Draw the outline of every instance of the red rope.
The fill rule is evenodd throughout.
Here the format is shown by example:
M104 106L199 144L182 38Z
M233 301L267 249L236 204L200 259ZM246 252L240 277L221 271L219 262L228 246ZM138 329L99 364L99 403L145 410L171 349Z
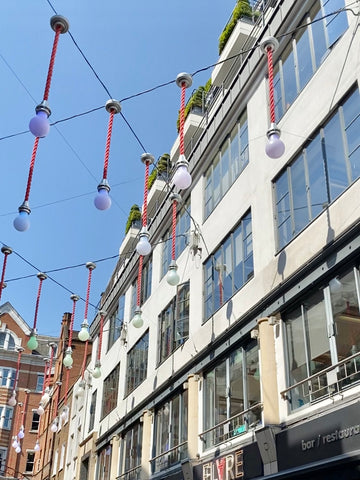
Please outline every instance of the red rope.
M57 415L58 407L60 392L61 385L59 383L57 386L57 390L55 399L54 404L54 409L53 413L54 417L53 416L54 420Z
M97 356L97 360L100 360L101 356L102 344L103 331L104 321L104 316L105 315L101 314L100 321L99 339L99 340Z
M52 51L49 66L44 95L43 99L47 101L48 100L51 82L53 72L56 53L60 34L61 32L61 25L58 25L56 29L55 34Z
M42 285L44 278L40 278L40 280L37 297L36 302L35 310L34 319L33 329L35 330L36 328L37 320L39 305L40 297L41 293Z
M110 149L110 145L112 132L114 115L115 111L111 109L110 113L109 118L107 135L105 153L104 164L103 175L103 179L107 179L108 167Z
M29 171L28 178L27 186L24 200L27 201L29 200L30 191L34 167L36 156L38 146L39 142L39 137L36 137L34 143L31 159Z
M49 361L48 372L49 372L47 377L48 377L49 382L46 383L50 383L50 380L52 368L54 355L54 350L53 346L51 346L50 363Z
M148 188L149 168L149 161L145 161L145 172L144 191L144 202L143 207L142 224L144 228L147 224L147 210L148 192Z
M88 345L88 339L85 343L84 353L82 366L81 373L82 379L84 379L84 376L86 364L87 355Z
M3 267L2 272L0 284L0 300L1 298L2 292L4 283L5 273L7 261L7 258L10 252L5 252L4 255Z
M89 268L88 281L87 288L85 305L84 318L87 319L89 302L90 291L91 283L92 272L92 268Z
M28 400L28 392L25 392L25 399L24 401L22 414L21 419L21 423L20 427L23 426L24 426L24 424L26 412Z
M269 84L269 91L270 113L270 119L271 123L275 123L275 113L274 92L273 71L273 62L272 53L273 49L270 45L267 49L268 70L269 80L268 78Z
M172 260L175 260L175 256L176 252L175 253L176 247L176 217L177 205L177 201L175 200L173 200L172 209L172 247L171 256Z
M44 394L47 381L48 371L48 362L46 359L45 363L44 372L44 379L42 391L42 395Z
M66 369L65 387L64 401L64 405L68 404L67 403L68 392L69 380L70 369Z
M141 286L142 276L143 260L143 256L140 255L139 258L139 267L138 271L137 288L137 306L140 307L141 299Z
M185 111L185 98L186 84L184 81L181 86L181 94L180 115L180 127L179 131L180 139L180 155L183 155L185 151L184 144L184 131Z
M17 388L19 378L20 364L21 360L22 350L19 350L18 355L17 361L16 378L15 376L14 390L18 389Z
M68 341L68 345L70 348L72 344L73 332L73 328L75 315L75 311L77 299L78 298L74 299L73 300L73 306L71 318L70 325L69 337Z

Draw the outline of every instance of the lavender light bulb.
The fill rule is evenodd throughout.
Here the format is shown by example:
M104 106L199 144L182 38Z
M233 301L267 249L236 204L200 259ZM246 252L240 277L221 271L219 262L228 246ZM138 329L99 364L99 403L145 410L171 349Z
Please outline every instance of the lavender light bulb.
M39 110L34 117L30 120L29 124L29 128L31 132L35 137L39 137L42 138L46 136L49 133L50 125L48 118L48 114L44 111L43 110Z
M28 213L24 211L20 211L18 216L14 219L13 224L15 229L18 231L22 232L28 230L30 226L29 214Z
M97 209L102 210L106 210L110 208L112 202L107 189L105 188L100 188L98 189L98 193L96 196L94 200L94 204Z

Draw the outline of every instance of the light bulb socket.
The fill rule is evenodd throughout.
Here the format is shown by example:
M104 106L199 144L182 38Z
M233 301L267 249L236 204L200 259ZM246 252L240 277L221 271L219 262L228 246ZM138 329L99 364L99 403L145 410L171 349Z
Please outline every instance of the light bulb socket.
M13 251L10 247L6 246L4 246L1 248L1 252L5 255L5 254L8 255L12 253Z
M97 187L98 193L101 190L106 190L108 193L110 190L110 186L107 179L105 178L103 178Z
M277 39L274 37L271 36L264 38L260 44L260 46L261 50L265 53L267 53L269 49L270 48L272 52L274 52L278 49L279 45L279 43Z
M192 84L192 77L190 74L183 72L181 73L179 73L176 78L176 84L181 88L185 83L185 88L189 88Z
M178 268L178 267L175 260L176 259L172 259L169 265L168 270L177 270Z
M96 264L92 262L87 262L86 265L85 265L88 270L94 270L96 268Z
M73 351L71 347L69 345L66 349L65 354L68 355L72 355Z
M155 160L153 155L149 153L143 153L140 158L142 163L151 165L152 164L153 164Z
M37 277L39 280L43 280L42 281L47 279L47 275L45 273L41 272L40 271L37 275Z
M271 122L270 127L266 134L268 139L272 136L270 135L277 134L280 138L281 132L281 131L278 127L276 123L272 123Z
M74 294L73 293L70 297L71 300L77 302L80 298L78 295Z
M83 322L81 324L81 328L89 328L89 326L87 318L84 318Z
M119 101L114 99L110 99L106 102L105 106L105 110L106 109L108 113L112 113L117 114L121 112L121 105Z
M137 306L136 307L134 311L134 316L137 315L142 315L142 310L140 306L139 305Z
M23 212L27 212L25 213L30 214L31 212L31 210L29 206L29 202L28 201L24 201L18 208L19 213Z
M55 15L51 17L50 21L50 25L52 29L56 32L60 26L60 33L62 34L66 33L69 29L69 22L67 18L61 15Z
M36 113L41 112L45 112L48 118L51 114L51 110L47 101L45 100L44 100L39 104L35 107L35 109Z
M189 163L186 158L184 154L181 154L175 164L175 167L178 168L182 166L184 166L188 167L189 165Z
M94 367L95 368L101 368L101 362L98 358L95 362Z
M172 202L176 201L178 204L182 202L182 198L180 194L173 192L169 195L169 200Z

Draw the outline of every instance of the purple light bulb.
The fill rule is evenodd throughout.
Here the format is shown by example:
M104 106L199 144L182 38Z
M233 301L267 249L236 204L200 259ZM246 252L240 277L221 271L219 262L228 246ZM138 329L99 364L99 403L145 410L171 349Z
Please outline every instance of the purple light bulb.
M106 210L110 208L111 204L111 199L109 195L108 190L105 188L100 188L98 189L98 193L96 196L94 200L94 204L97 209L102 210Z
M268 142L265 147L265 151L268 156L273 159L276 159L281 157L285 151L285 146L283 142L280 138L280 136L278 132L273 132L269 134L268 138Z
M30 226L29 214L28 213L24 211L20 211L18 216L14 219L13 224L16 230L21 232L24 231L28 230Z
M34 117L30 120L29 124L29 128L32 134L36 137L41 137L39 138L45 137L48 133L50 128L50 124L48 119L48 115L45 111L41 110L39 110Z

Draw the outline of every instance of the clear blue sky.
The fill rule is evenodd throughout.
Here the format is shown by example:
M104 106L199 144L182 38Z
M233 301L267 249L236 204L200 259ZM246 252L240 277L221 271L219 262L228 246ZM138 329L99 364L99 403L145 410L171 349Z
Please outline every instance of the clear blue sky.
M40 140L30 196L31 226L27 232L17 232L12 225L19 205L23 202L34 139L31 133L0 140L0 159L2 167L0 195L0 243L11 246L17 252L9 257L6 272L7 287L2 294L1 303L9 301L29 325L33 323L36 297L39 283L36 273L85 263L116 256L124 236L125 225L130 207L135 203L142 204L143 196L144 168L139 159L143 150L120 115L115 115L110 155L108 176L113 203L110 210L101 212L94 208L93 199L102 176L108 115L104 107L95 112L51 127L48 137ZM164 0L128 2L116 0L54 0L50 3L58 13L68 18L72 35L113 98L119 100L175 79L178 73L185 71L191 73L218 61L218 38L235 4L235 0ZM54 35L49 24L53 11L47 0L3 0L0 4L0 112L0 138L26 131L36 105L42 101ZM104 88L84 60L68 34L60 35L49 99L52 114L49 121L54 122L104 105L109 98ZM146 149L157 158L170 150L177 134L176 123L180 100L180 90L174 83L148 94L122 102L122 112ZM88 273L84 265L50 274L61 286L48 279L43 284L38 317L38 334L59 335L62 314L73 309L68 290L85 298ZM90 303L96 305L116 264L115 258L97 263L92 280ZM193 77L193 88L204 85L212 73L208 70ZM77 304L75 328L79 328L84 315L84 301ZM89 307L89 322L93 319L94 309Z

